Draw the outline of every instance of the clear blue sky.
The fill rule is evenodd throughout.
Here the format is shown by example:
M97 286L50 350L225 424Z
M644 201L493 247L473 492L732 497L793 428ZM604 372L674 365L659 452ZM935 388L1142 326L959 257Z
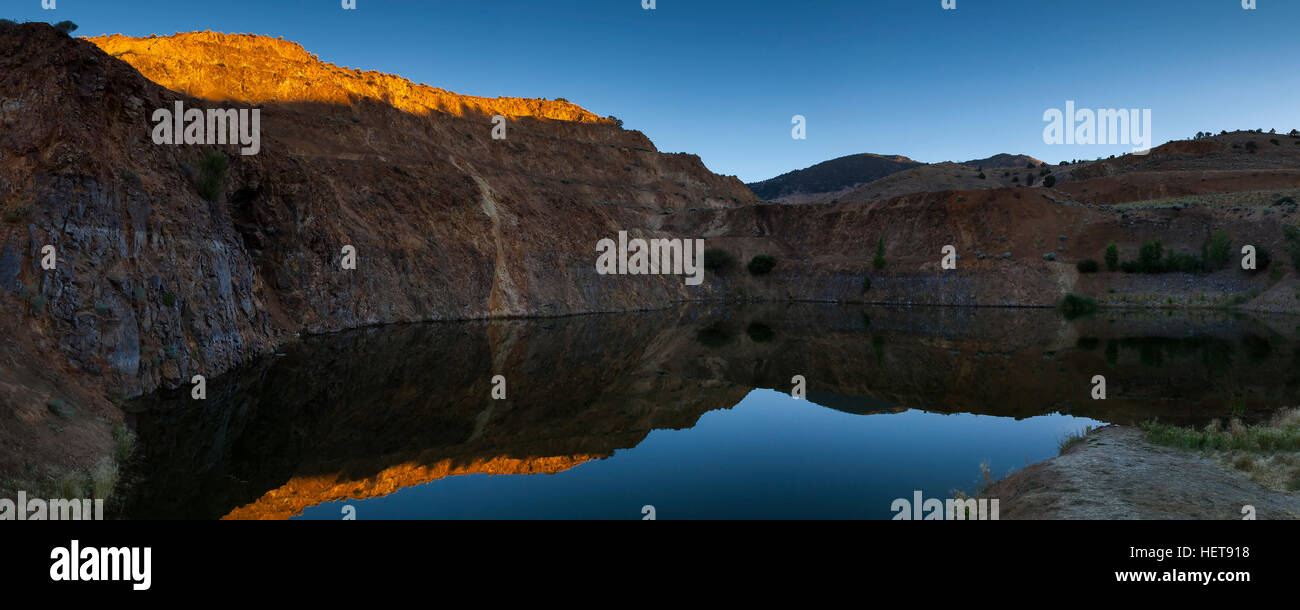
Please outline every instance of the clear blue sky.
M957 11L942 11L939 0L657 0L656 10L642 10L640 0L357 0L357 11L343 11L338 0L58 0L55 11L42 10L40 0L0 0L0 17L51 22L67 19L80 24L76 36L109 33L141 35L200 30L255 33L292 39L331 63L392 73L460 93L485 96L564 97L602 115L615 115L648 135L662 151L698 153L712 171L754 181L846 154L869 152L905 155L923 161L966 160L1002 152L1027 154L1052 162L1126 152L1125 146L1049 146L1042 142L1043 112L1073 99L1084 108L1151 108L1155 144L1209 130L1300 127L1300 0L1258 0L1258 10L1244 11L1239 0L958 0ZM792 140L790 120L796 113L808 117L808 139Z

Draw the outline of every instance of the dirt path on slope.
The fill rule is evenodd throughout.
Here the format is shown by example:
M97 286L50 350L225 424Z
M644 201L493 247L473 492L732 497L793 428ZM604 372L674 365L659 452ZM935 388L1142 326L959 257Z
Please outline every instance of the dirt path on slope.
M1027 467L992 485L981 497L999 498L1002 519L1241 519L1243 505L1254 505L1257 519L1300 519L1300 498L1271 491L1248 479L1246 475L1196 453L1150 444L1138 429L1120 426L1109 426L1089 433L1084 442L1067 449L1062 455Z

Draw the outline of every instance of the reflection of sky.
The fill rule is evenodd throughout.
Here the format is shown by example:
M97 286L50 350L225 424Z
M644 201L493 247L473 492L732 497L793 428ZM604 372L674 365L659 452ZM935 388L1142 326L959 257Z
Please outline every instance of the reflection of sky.
M343 503L357 506L357 519L436 518L589 518L640 519L643 505L654 505L658 519L831 518L891 518L890 504L894 498L912 498L913 490L921 490L926 497L948 498L955 488L971 494L980 482L979 463L987 461L996 477L1055 455L1060 438L1099 422L1070 416L1050 415L1021 420L983 415L942 415L913 410L898 414L854 415L825 408L770 390L753 390L734 409L707 412L691 430L654 430L640 445L554 475L468 475L451 477L363 501L331 502L305 510L303 519L338 519Z

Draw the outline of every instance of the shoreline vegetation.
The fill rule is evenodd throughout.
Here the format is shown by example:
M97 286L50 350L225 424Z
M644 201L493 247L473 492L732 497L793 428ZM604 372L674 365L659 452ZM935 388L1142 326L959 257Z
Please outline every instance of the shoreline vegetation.
M1234 417L1226 425L1215 419L1202 429L1167 425L1152 421L1141 427L1146 439L1159 445L1201 453L1248 475L1251 480L1275 491L1293 494L1300 492L1300 408L1283 408L1274 414L1270 420L1260 424L1246 425Z
M1300 519L1300 408L1284 408L1262 423L1248 425L1233 417L1226 425L1217 419L1202 427L1176 426L1153 421L1137 426L1109 425L1095 430L1086 429L1061 440L1059 456L1029 465L993 483L981 486L979 497L1000 499L1005 519Z

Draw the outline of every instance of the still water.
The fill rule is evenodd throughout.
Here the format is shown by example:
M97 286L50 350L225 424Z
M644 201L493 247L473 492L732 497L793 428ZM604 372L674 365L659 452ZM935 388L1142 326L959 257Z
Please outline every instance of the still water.
M316 337L208 382L208 400L194 403L185 392L160 392L130 405L139 448L127 470L126 518L387 519L405 518L642 519L652 506L655 518L890 518L892 499L974 493L982 483L981 463L995 478L1056 454L1059 440L1088 426L1149 420L1201 426L1213 418L1261 419L1278 406L1296 404L1300 375L1294 318L1260 319L1224 313L1135 312L1066 320L1052 310L923 308L891 309L840 305L773 304L737 306L686 305L665 311L549 319L403 325ZM1091 398L1093 375L1107 377L1107 400ZM806 378L806 400L790 396L794 375ZM492 399L495 374L505 377L505 399Z

